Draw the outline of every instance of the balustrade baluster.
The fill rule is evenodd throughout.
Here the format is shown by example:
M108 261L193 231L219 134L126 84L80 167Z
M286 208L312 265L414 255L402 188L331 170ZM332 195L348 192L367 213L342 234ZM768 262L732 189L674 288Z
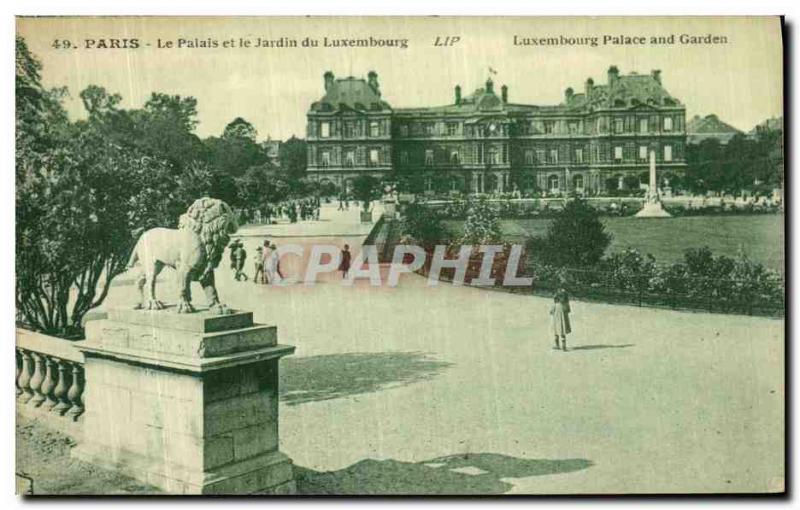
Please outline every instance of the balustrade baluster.
M33 392L30 386L30 382L32 377L32 361L30 353L24 349L20 349L22 360L22 366L21 373L18 380L18 386L21 388L22 392L19 399L22 404L27 403L33 396Z
M57 403L53 406L52 410L62 416L63 416L72 405L69 401L67 397L68 390L71 384L71 371L68 363L62 360L57 360L58 370L58 383L53 391L53 395L56 399Z
M72 406L67 413L73 421L77 421L78 417L84 412L83 394L84 390L84 382L83 369L81 365L77 363L71 363L72 373L72 383L67 394L67 397Z
M54 358L50 356L45 356L45 365L46 367L44 380L41 386L41 391L45 397L45 401L43 403L43 408L49 411L58 403L57 399L54 397L53 392L56 385L55 378L56 374L55 372L56 362Z
M32 398L28 401L28 405L35 407L39 407L46 399L45 395L41 392L41 388L45 375L44 356L32 351L31 355L34 361L34 366L33 375L30 381L30 387L33 392Z

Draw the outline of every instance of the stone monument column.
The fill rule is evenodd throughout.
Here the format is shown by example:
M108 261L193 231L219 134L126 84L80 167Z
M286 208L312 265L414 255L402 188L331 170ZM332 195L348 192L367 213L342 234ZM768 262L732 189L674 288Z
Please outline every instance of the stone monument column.
M279 451L278 402L278 375L280 357L293 353L295 347L277 344L277 327L253 324L252 312L237 312L227 315L213 315L206 311L177 315L172 307L162 310L110 310L107 319L87 322L86 340L76 344L84 354L86 379L84 441L72 451L76 457L120 472L173 494L291 494L295 489L291 459Z
M660 198L657 186L656 167L656 158L655 151L651 150L649 160L649 188L646 195L643 208L636 215L636 217L643 218L662 218L671 216L663 207Z

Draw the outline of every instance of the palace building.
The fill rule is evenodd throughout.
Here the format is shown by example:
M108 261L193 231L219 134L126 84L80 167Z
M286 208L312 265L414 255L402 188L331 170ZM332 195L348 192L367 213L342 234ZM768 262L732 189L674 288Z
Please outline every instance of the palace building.
M337 79L330 70L324 74L325 95L312 105L307 115L308 172L312 179L347 190L355 177L366 174L388 181L415 179L424 191L458 191L476 193L506 192L516 189L558 195L573 192L590 195L647 181L649 152L655 152L659 175L666 178L685 172L685 106L664 89L660 72L621 75L616 66L609 67L606 83L596 85L589 77L580 93L568 87L559 105L537 106L510 102L508 86L503 85L498 92L491 78L471 95L462 95L461 86L455 85L452 105L416 108L393 108L382 99L376 72L370 72L366 80L352 77Z

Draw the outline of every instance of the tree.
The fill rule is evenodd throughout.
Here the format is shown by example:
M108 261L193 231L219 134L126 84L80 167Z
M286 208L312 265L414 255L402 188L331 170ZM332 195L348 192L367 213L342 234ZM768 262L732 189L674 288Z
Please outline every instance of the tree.
M380 181L372 176L366 175L362 175L353 180L353 194L355 199L361 201L363 210L368 211L370 202L375 199L379 198L381 196Z
M250 141L254 143L256 142L257 132L252 124L240 117L238 117L225 126L222 137L228 139L242 138Z
M233 178L242 176L250 167L264 165L268 160L265 151L257 144L248 138L238 137L224 137L219 138L211 137L204 141L209 153L208 160L211 165L217 171Z
M205 191L208 180L198 182L197 175L206 175L206 170L192 166L193 159L180 159L187 154L174 154L180 166L166 159L142 134L157 136L170 133L151 133L146 130L167 117L172 130L183 129L181 136L191 136L192 120L174 118L164 112L175 111L192 116L194 101L156 100L143 110L126 111L119 108L121 97L91 85L80 94L88 113L88 119L70 123L61 104L65 89L46 91L40 83L41 64L28 50L24 40L18 37L16 46L17 150L16 175L16 303L22 324L47 333L68 336L80 335L82 318L88 310L101 304L107 295L113 278L125 269L132 246L142 231L155 226L175 226L178 216L196 197L191 195ZM191 175L176 174L175 168L189 169Z
M287 181L296 185L300 180L306 177L307 161L307 143L303 140L293 136L281 144L279 151L279 162L284 177Z
M544 237L534 237L529 242L529 253L537 260L547 264L559 267L587 267L595 265L600 261L611 242L612 236L606 231L605 226L598 216L597 211L581 199L576 199L569 202L563 210L559 212L550 224Z

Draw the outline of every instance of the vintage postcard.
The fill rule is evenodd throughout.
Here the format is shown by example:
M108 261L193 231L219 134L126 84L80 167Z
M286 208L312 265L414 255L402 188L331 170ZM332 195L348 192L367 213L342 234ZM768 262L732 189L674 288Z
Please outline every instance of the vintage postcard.
M18 493L30 494L488 495L773 494L785 493L785 312L783 24L779 17L19 17L16 21L16 465Z

